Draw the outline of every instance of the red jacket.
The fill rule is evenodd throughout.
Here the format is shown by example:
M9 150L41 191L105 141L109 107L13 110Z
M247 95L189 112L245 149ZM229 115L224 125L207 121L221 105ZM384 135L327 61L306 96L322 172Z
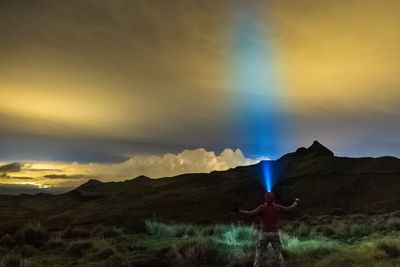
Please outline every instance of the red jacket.
M265 232L278 232L279 230L279 225L280 217L281 213L285 211L289 211L295 208L297 204L286 207L279 205L275 203L263 203L254 210L247 213L250 215L259 216L261 220L262 226L262 231Z

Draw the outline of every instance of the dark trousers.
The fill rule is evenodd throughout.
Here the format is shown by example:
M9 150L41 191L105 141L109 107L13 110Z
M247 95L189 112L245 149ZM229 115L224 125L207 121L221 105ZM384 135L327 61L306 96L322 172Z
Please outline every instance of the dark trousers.
M285 265L284 260L282 254L282 244L279 232L261 232L259 235L259 239L257 242L256 251L255 256L254 267L260 267L264 266L265 261L264 257L267 251L268 245L270 242L279 263L279 267L284 267Z

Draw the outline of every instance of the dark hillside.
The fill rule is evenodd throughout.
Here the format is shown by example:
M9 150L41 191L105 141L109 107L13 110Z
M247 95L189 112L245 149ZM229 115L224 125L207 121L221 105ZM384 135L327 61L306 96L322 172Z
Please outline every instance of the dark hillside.
M96 180L91 180L68 193L57 195L44 194L12 196L0 196L0 212L3 227L26 223L27 220L40 220L53 224L77 224L103 222L113 220L128 220L156 216L162 219L181 221L210 222L235 220L239 218L233 211L234 207L252 208L262 201L264 190L262 184L261 164L271 164L273 177L278 181L274 190L281 203L288 204L297 196L302 200L298 213L311 214L329 214L335 209L347 213L359 212L372 213L400 209L400 159L392 157L370 158L353 158L335 157L333 153L318 142L314 142L309 148L300 148L296 151L285 155L276 161L264 162L251 166L239 167L225 171L213 172L206 174L187 174L154 180L144 176L122 182L103 183Z

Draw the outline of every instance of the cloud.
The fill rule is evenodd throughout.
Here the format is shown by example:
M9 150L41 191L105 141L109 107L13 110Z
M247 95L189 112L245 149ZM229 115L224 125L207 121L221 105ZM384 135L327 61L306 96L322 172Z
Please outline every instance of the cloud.
M279 69L277 76L280 101L270 99L269 90L265 90L265 106L281 105L282 125L286 128L279 137L282 146L275 152L268 150L269 156L277 158L302 143L309 143L315 139L324 140L349 156L359 152L365 155L399 154L397 135L400 124L390 118L397 119L400 87L398 52L400 18L397 13L399 1L321 1L250 1L245 6L237 1L176 0L172 1L41 1L0 1L0 30L2 34L0 49L0 160L41 160L91 162L120 162L127 159L119 157L130 151L161 154L168 152L176 153L186 148L207 147L217 152L227 147L240 147L247 156L259 153L251 141L255 138L242 138L241 130L246 130L236 113L240 110L245 119L252 120L251 109L260 107L240 102L235 104L233 96L236 78L232 70L236 69L234 46L242 27L242 17L256 9L254 20L259 16L266 31L265 46L270 47L273 54L267 68ZM374 140L373 147L364 145L359 136ZM243 101L252 90L242 90L239 99ZM368 126L358 124L365 116ZM262 142L271 143L266 133ZM17 96L22 96L30 101L23 101Z
M3 179L7 179L15 181L16 180L34 180L35 178L24 176L9 176L5 173L0 176Z
M73 175L59 174L48 174L50 175L46 175L42 176L45 178L52 179L78 179L87 178L87 176L78 174Z
M0 172L17 172L21 171L21 164L17 162L13 162L15 163L5 164L7 165L1 165L0 168Z
M161 156L147 155L134 156L124 162L115 164L100 164L96 163L86 164L72 164L64 170L69 173L81 173L107 181L123 180L133 178L141 175L145 175L154 178L167 177L187 173L208 173L215 170L226 170L238 166L256 164L259 160L246 158L240 149L233 150L228 148L224 150L217 156L213 151L208 151L202 148L192 150L185 150L177 154L173 154L169 153Z
M112 181L120 181L134 178L141 175L145 175L152 178L159 178L173 176L186 173L208 173L215 170L220 171L229 169L234 167L254 164L265 158L254 159L246 158L240 149L235 150L228 148L224 149L220 154L201 148L191 150L185 149L179 153L170 153L155 155L143 154L139 154L131 156L125 156L126 160L115 163L104 163L100 162L92 163L44 162L46 161L15 163L0 166L4 170L20 170L17 172L0 172L0 187L2 183L8 186L15 185L24 185L35 186L39 188L63 188L63 190L70 189L78 186L86 181L90 178L98 179L105 182Z

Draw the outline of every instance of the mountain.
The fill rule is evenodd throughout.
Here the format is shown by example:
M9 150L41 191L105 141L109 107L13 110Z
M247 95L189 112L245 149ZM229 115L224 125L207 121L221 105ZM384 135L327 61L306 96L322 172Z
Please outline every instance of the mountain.
M12 195L29 194L34 195L32 194L45 193L50 193L54 194L63 193L72 189L70 188L62 187L49 189L51 188L39 188L35 186L31 185L33 186L27 185L29 186L21 185L1 185L0 188L0 195ZM0 179L2 178L0 174Z
M232 211L237 206L248 209L256 207L262 200L264 192L263 180L263 168L267 166L271 169L272 179L276 181L274 191L280 203L289 204L298 196L302 203L294 215L309 214L326 214L339 209L347 213L379 213L400 208L400 159L394 157L358 158L336 157L335 154L316 140L310 147L297 149L294 153L289 153L274 161L263 161L255 165L239 167L225 171L215 171L208 174L202 173L186 174L158 179L153 179L143 176L121 182L112 182L104 183L97 180L92 180L67 193L56 195L46 194L11 196L0 196L0 207L1 225L9 227L24 223L28 220L40 220L51 225L95 223L110 221L122 221L153 217L170 220L198 222L203 223L235 220L242 218Z
M279 181L274 190L279 194L288 199L297 195L302 198L303 209L311 212L326 213L337 207L347 212L365 212L372 213L400 209L400 159L394 157L362 158L335 157L333 153L316 141L308 149L300 148L296 152L288 154L279 159L275 163L274 169L279 172Z

